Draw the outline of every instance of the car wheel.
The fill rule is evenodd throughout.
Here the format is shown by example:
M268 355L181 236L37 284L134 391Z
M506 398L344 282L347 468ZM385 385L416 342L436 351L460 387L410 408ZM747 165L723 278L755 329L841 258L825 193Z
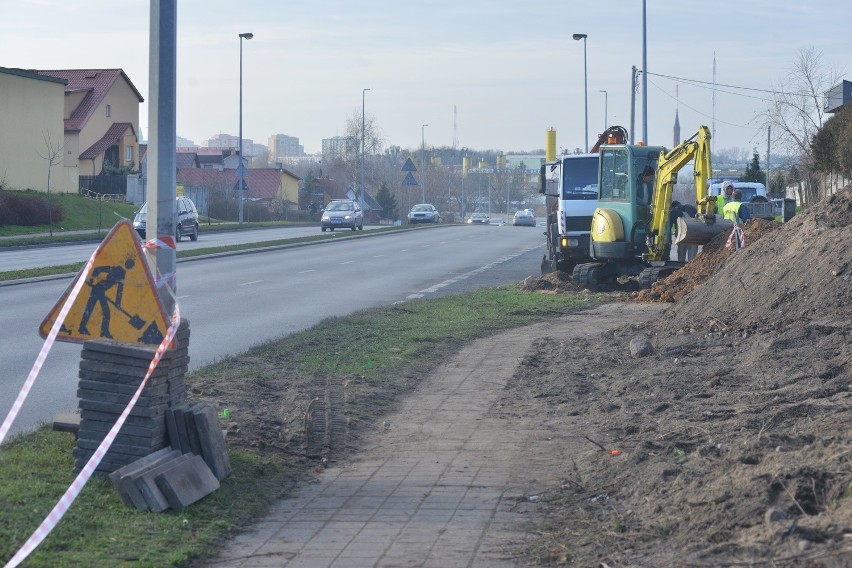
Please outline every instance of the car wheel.
M326 232L326 227L321 227L321 232Z
M334 232L335 228L334 230L334 227L332 227L328 229L332 232Z
M175 236L176 242L181 242L182 236L179 224L176 229L176 233Z
M198 239L198 227L199 226L195 225L192 233L190 236L191 241L197 241Z
M358 229L362 231L363 231L364 226L363 224L363 220L362 222L359 226Z

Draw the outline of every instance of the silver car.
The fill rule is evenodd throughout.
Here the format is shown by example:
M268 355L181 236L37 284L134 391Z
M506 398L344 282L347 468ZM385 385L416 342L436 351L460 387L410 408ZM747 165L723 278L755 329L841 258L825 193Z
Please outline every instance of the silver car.
M408 221L410 224L419 223L441 223L441 216L437 209L431 204L415 204L408 214Z
M353 231L357 230L363 230L363 213L359 203L352 200L331 200L322 212L321 221L321 231L324 232L328 229L333 231L337 228L348 228Z

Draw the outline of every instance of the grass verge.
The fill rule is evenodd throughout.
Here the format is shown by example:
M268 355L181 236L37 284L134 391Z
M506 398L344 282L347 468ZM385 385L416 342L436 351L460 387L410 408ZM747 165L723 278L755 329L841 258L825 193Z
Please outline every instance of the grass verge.
M276 381L272 370L312 377L357 375L372 387L365 395L382 395L380 404L360 404L362 420L382 414L391 407L394 398L406 394L400 382L410 388L412 375L418 379L459 348L460 344L513 327L525 325L595 305L605 297L594 295L549 295L524 292L517 287L507 286L433 300L418 300L394 306L366 310L350 316L327 320L314 327L194 372L187 380L191 390L194 383L233 385L237 378L249 376L256 381ZM234 444L228 437L233 472L219 490L183 511L161 513L140 512L124 506L107 481L92 479L57 527L30 557L27 566L116 566L130 564L140 567L182 566L215 553L218 544L267 511L271 503L282 495L289 482L308 473L314 464L297 454L264 453ZM44 426L36 432L18 436L0 448L0 502L4 503L0 528L0 558L10 559L59 499L74 478L72 450L75 442L70 434L55 432ZM263 394L243 381L236 386L246 398Z

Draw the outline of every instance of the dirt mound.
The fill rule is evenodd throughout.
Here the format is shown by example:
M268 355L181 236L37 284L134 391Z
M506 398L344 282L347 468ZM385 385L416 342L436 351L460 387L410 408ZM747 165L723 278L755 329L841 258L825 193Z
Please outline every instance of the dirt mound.
M585 341L540 340L524 362L505 400L526 400L540 416L554 417L554 437L572 451L566 455L564 481L541 498L547 522L529 552L538 562L590 566L852 566L852 343L852 246L852 185L775 230L747 237L747 248L732 253L716 242L679 273L683 286L695 286L651 324L628 327ZM641 336L653 344L652 356L632 357L627 346Z
M701 252L688 264L668 277L655 283L650 290L643 290L634 294L633 299L645 302L677 302L681 300L695 288L710 278L727 258L737 252L734 247L725 247L731 234L727 232L718 235L703 247ZM746 223L744 230L746 247L751 246L765 235L774 231L781 226L778 222L761 219L756 219Z
M848 244L852 239L852 185L817 204L759 241L727 257L697 293L685 297L675 310L672 324L677 327L706 327L720 321L726 331L781 330L793 323L808 323L834 328L847 326L852 312L852 248Z
M579 291L581 289L574 285L569 275L561 272L554 272L537 276L532 276L528 277L519 283L521 290L529 292L572 293Z

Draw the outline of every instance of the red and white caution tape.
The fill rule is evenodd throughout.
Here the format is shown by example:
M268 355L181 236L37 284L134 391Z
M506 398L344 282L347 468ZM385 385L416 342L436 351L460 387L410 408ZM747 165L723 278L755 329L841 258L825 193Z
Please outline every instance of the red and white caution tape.
M155 285L159 293L162 293L162 289L165 285L169 294L173 295L176 288L176 271L172 271L165 274L157 273L155 280ZM166 249L176 250L176 245L173 237L167 236L149 240L144 243L145 249L157 250Z
M739 224L735 224L733 229L726 242L725 247L730 249L731 247L735 245L737 250L745 247L745 237L744 232L742 228Z
M172 320L165 337L157 349L146 374L133 396L124 410L99 446L65 493L45 519L11 560L6 564L6 568L13 568L19 565L49 534L62 518L90 478L104 457L137 401L149 378L157 366L166 350L173 340L180 322L180 312L176 303Z
M93 253L68 296L55 321L38 355L30 372L13 405L0 428L0 443L2 443L28 395L51 349L68 313L92 269L96 256L103 245L99 245Z

